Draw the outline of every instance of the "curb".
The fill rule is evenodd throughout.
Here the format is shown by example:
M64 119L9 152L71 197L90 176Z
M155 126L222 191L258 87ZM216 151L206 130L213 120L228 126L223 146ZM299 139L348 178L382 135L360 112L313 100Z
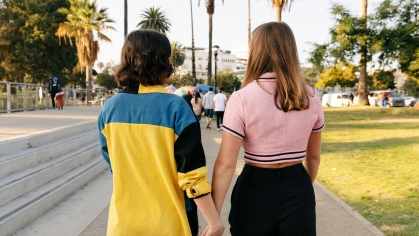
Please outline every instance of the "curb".
M361 215L340 199L322 185L317 181L315 181L314 184L316 187L327 195L343 208L356 219L375 235L380 236L384 236L386 235L377 228L377 227L372 224L366 219Z

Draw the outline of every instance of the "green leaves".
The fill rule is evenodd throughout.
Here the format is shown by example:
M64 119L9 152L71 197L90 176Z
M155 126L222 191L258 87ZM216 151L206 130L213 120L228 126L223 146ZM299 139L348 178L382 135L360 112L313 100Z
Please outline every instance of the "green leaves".
M59 46L58 41L54 34L57 28L59 22L63 20L63 16L57 13L58 8L69 6L67 0L3 0L0 5L0 69L0 80L34 83L45 83L53 76L59 77L62 85L65 85L65 71L73 68L76 63L75 50L68 46Z
M182 48L182 44L181 44L175 40L171 45L171 55L169 59L173 66L177 68L177 67L182 66L186 58L185 49Z
M166 17L164 14L164 11L160 11L160 8L156 8L152 7L148 9L145 9L143 13L140 15L142 19L137 25L137 27L139 27L142 29L152 29L160 32L164 34L170 30L171 23L170 22Z

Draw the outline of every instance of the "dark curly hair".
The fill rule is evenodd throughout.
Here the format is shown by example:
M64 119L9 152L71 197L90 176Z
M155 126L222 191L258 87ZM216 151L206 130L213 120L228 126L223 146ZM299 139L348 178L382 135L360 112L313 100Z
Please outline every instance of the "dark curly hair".
M127 35L121 53L121 64L117 67L115 75L117 84L122 88L138 86L139 84L151 86L152 85L163 85L173 72L174 70L173 65L170 63L169 58L171 54L171 47L168 38L163 34L153 30L140 29L142 30L136 30Z

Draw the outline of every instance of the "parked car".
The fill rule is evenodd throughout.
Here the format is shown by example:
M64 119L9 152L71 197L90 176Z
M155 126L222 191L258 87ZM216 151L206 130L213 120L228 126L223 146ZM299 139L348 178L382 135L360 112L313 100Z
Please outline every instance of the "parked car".
M323 94L322 99L322 106L325 107L336 107L349 106L349 93L342 93L343 100L341 97L341 93L326 93L328 94Z
M401 107L405 106L405 99L398 94L398 93L394 91L390 91L378 90L376 91L370 91L369 98L369 102L371 106L382 106L380 103L380 97L383 92L387 93L389 97L389 99L386 106L391 107Z
M419 99L414 99L410 102L409 106L411 107L415 107L414 106L418 101Z
M405 102L405 106L410 106L411 102L418 99L415 98L410 96L406 96L405 98L404 96Z

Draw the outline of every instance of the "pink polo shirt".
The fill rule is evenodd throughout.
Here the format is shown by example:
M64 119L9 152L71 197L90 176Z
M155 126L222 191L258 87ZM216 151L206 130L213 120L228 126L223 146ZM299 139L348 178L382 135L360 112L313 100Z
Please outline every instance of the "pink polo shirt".
M275 80L266 77L272 77L272 73L266 73L258 80L260 84L254 81L238 91L232 94L226 107L222 129L223 130L243 140L243 147L245 151L244 159L249 162L264 164L284 163L286 162L301 161L305 159L308 140L311 132L318 132L324 129L324 115L322 110L321 101L315 89L307 85L311 91L310 98L310 107L305 110L284 112L276 108L274 101ZM264 90L259 86L263 86Z

